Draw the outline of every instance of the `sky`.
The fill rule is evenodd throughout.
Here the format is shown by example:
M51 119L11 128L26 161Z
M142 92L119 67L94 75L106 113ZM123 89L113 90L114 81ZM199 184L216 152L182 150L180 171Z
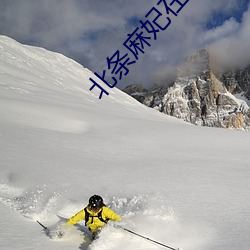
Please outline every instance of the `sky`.
M155 83L168 81L169 74L180 62L200 49L208 46L220 62L227 65L235 64L244 66L250 62L248 52L250 48L250 13L249 0L189 0L176 16L168 10L168 15L163 1L157 0L50 0L37 1L29 0L0 0L0 34L9 36L22 43L38 46L61 53L75 60L99 75L105 70L107 79L115 75L118 81L117 87L122 89L127 85L133 83L139 83L148 88ZM143 54L139 50L137 59L123 44L128 38L127 34L132 34L138 26L149 45L144 43ZM141 29L140 19L144 22L148 20L152 23L157 14L156 10L161 14L156 21L163 29L170 18L171 24L164 30L159 30L155 40L152 32L147 34L146 29ZM110 64L110 69L108 69L107 58L112 58L118 50L121 58L127 54L122 63L129 57L132 64L124 66L129 70L123 69L123 76L118 73L118 66L113 72L114 64ZM176 0L171 7L176 13L180 6ZM153 7L155 8L147 18L145 17ZM171 0L165 0L170 8ZM184 5L185 0L178 1Z

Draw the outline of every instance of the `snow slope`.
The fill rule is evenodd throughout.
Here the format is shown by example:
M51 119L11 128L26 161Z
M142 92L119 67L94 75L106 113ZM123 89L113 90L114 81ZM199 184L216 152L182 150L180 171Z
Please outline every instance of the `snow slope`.
M209 250L216 249L225 250L250 250L250 200L249 132L196 127L147 108L117 89L111 90L109 95L100 100L98 90L88 91L92 83L87 79L94 76L91 72L75 62L61 55L39 48L22 45L7 37L0 36L0 198L1 224L0 249L47 249L134 250L141 249L145 250L162 249L161 247L109 225L102 232L99 239L91 244L82 231L86 231L82 223L69 229L63 239L50 239L36 222L38 220L53 228L59 220L58 215L68 218L84 207L87 203L89 196L96 193L102 195L107 205L113 209L123 217L122 226L173 247L180 247L186 250Z

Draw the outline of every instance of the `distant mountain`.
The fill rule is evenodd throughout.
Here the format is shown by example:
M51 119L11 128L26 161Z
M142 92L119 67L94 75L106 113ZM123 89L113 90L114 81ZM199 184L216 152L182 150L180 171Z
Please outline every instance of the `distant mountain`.
M244 97L249 101L250 99L250 64L248 67L241 69L243 68L228 70L225 72L217 74L218 79L224 83L229 92L231 92L233 94L240 94Z
M203 49L186 59L184 63L178 68L175 81L170 85L156 86L149 90L145 90L141 85L130 85L123 90L139 101L147 106L154 108L164 113L181 119L194 124L199 125L214 127L246 129L250 128L250 110L247 103L250 103L250 66L243 69L236 69L220 72L215 69L207 49Z

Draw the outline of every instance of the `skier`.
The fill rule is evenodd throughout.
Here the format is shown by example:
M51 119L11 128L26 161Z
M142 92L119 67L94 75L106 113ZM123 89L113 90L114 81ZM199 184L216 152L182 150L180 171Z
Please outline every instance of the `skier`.
M106 223L110 220L119 222L121 221L121 217L112 210L110 208L106 207L101 196L97 195L94 195L89 198L89 203L86 207L70 218L67 222L67 224L71 225L75 224L81 220L85 220L85 224L89 229L92 233L92 238L94 239L97 235L101 228L105 226Z

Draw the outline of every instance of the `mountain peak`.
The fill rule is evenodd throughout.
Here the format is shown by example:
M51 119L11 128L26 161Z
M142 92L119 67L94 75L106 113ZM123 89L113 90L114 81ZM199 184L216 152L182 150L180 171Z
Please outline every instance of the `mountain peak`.
M177 70L177 76L174 82L171 86L162 86L162 88L154 88L147 92L140 95L139 101L164 113L184 120L193 124L214 127L234 128L241 129L243 128L248 129L250 126L250 109L245 101L236 98L233 94L233 89L236 89L235 85L243 86L240 91L244 92L243 87L250 85L245 82L250 78L248 72L239 74L234 73L225 75L223 77L219 77L217 73L215 75L213 68L212 57L207 49L201 49L201 50L189 57L181 64ZM241 76L244 76L244 79Z
M201 49L201 50L189 57L178 67L177 72L178 72L177 75L179 77L193 77L199 75L206 74L206 72L210 70L210 55L207 49Z

